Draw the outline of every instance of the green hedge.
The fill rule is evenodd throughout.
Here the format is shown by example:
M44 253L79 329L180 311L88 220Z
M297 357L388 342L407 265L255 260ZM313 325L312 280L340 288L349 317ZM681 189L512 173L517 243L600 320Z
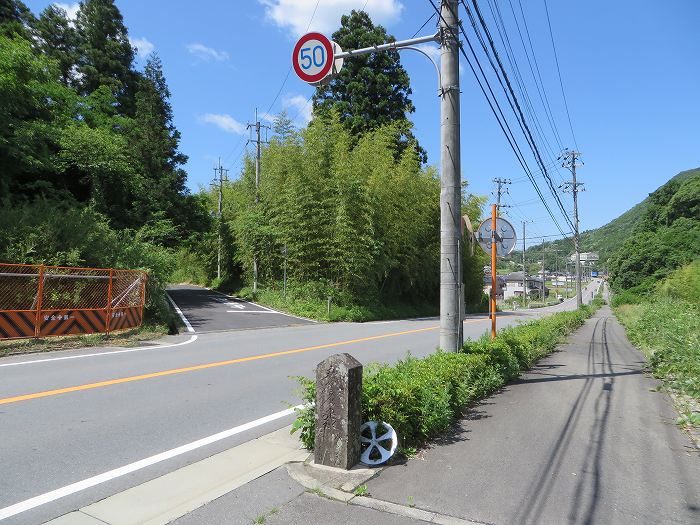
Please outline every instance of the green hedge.
M545 318L501 330L493 341L486 337L466 343L460 353L439 352L420 359L409 356L395 365L371 364L364 368L362 403L363 420L387 421L396 430L403 448L416 447L445 430L470 404L491 394L543 356L549 354L562 339L584 323L601 302L596 302L592 308L585 306L576 311L556 313ZM292 431L299 430L302 443L309 449L313 449L315 382L307 378L298 378L302 386L302 396L307 404L306 408L300 409Z

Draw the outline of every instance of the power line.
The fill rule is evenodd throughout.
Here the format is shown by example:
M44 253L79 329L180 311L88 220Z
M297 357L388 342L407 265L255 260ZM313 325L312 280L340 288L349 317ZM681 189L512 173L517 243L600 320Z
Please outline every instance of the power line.
M554 133L559 149L563 148L561 139L549 102L536 58L523 8L520 0L518 1L525 31L529 44L530 50L533 58L531 62L518 21L517 15L513 6L512 0L508 0L513 15L516 26L525 55L543 107ZM534 70L532 62L534 62ZM536 70L537 76L535 74Z
M549 154L554 157L554 150L546 137L544 130L534 110L534 106L529 95L523 78L512 48L498 4L495 0L488 0L489 7L500 39L504 49L517 85L525 103L525 107L528 114L534 121L536 131ZM559 144L559 151L563 147Z
M578 147L574 132L570 115L567 101L564 89L558 59L554 42L553 34L548 9L547 2L548 1L544 0L544 3L551 41L554 54L557 71L562 95L564 102L568 120L574 144L578 150Z
M536 161L541 167L546 182L566 220L570 227L572 223L565 210L557 193L551 178L548 173L544 162L523 114L522 110L512 87L511 83L492 38L488 27L482 15L476 0L472 0L472 5L485 34L494 57L498 65L498 70L495 66L477 27L470 9L464 0L461 1L464 6L472 21L473 28L479 39L490 63L495 72L501 86L506 93L506 97L512 109L516 115L518 122L535 157ZM460 23L462 34L467 38L466 32ZM501 74L506 84L505 87L501 78Z
M434 13L430 15L430 16L410 38L413 39L434 17L435 19L435 13Z
M556 227L564 235L563 231L545 200L529 167L526 162L518 144L514 137L509 125L496 98L475 52L468 37L462 27L462 33L468 45L474 59L484 79L483 84L474 67L460 42L459 49L468 64L498 123L517 159L538 194ZM432 0L428 0L437 14L444 21L442 15ZM484 87L485 82L493 99L493 103ZM453 37L458 40L456 36L453 31ZM498 109L497 114L494 103Z

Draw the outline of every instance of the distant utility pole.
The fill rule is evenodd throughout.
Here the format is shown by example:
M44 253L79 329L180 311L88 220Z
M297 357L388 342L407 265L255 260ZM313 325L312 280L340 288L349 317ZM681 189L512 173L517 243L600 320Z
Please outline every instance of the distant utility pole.
M218 229L218 244L217 267L217 279L221 279L221 269L222 247L222 214L223 192L223 183L228 181L227 174L229 170L225 169L221 166L221 160L219 157L219 166L214 168L215 177L212 185L216 185L218 189L218 218L219 222Z
M542 241L542 276L541 293L541 297L543 304L545 300L545 242L543 238Z
M525 227L526 221L523 220L522 223L523 232L522 239L522 250L523 272L523 306L527 306L527 298L528 294L527 287L527 275L525 254L526 250L525 245Z
M513 182L509 179L505 179L498 177L493 179L493 182L497 185L496 194L496 205L499 210L501 206L500 200L501 202L501 194L508 194L508 189L503 187L504 185L508 185Z
M248 143L253 142L256 144L255 167L255 204L259 202L260 169L261 151L261 145L270 143L266 140L261 140L261 129L269 130L270 126L261 124L258 118L257 107L255 113L255 123L247 123L247 129L255 129L255 139L249 139ZM258 277L257 247L254 247L253 262L253 275L254 279L253 284L253 292L257 291Z
M572 174L572 180L564 182L561 188L566 192L571 192L573 196L574 212L574 238L576 257L575 263L576 273L576 299L577 307L580 307L582 303L581 288L581 272L580 249L579 226L579 221L577 203L577 196L579 191L584 191L583 183L577 182L576 175L576 168L581 165L577 161L581 154L576 151L566 149L558 159L563 161L561 166L570 170Z

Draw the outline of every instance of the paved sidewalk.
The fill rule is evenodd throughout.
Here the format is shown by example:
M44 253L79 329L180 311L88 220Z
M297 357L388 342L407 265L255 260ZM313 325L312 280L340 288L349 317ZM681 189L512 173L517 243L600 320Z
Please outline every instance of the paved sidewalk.
M367 483L371 498L352 498L350 504L325 498L296 483L282 467L176 520L177 525L257 523L281 524L382 523L390 524L441 523L535 524L700 524L700 455L688 437L674 425L676 415L667 396L654 390L659 383L643 374L643 356L630 345L621 327L606 306L553 355L539 363L532 371L473 409L452 431L406 464L388 467ZM396 509L406 513L402 516L357 505L361 501ZM426 520L408 517L412 513Z

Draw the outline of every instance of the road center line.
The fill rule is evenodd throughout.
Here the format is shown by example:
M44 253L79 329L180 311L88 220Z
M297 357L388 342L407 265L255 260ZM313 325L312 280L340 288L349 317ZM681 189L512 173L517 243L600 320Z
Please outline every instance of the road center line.
M322 349L335 347L409 334L436 330L439 326L430 327L366 337L362 338L283 351L203 364L120 378L56 389L10 397L0 399L0 405L53 396L68 393L87 390L148 379L213 368L245 362L265 359Z
M292 414L296 408L303 408L303 404L275 413L209 436L169 450L126 465L45 493L0 509L0 520L10 517L61 498L150 466L224 439Z

